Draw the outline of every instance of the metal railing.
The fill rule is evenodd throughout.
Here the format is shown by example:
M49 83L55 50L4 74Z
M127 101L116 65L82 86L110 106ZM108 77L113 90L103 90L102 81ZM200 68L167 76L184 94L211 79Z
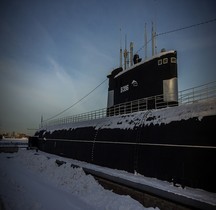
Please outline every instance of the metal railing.
M84 113L66 117L56 119L41 123L40 128L44 128L55 125L59 125L78 122L92 120L117 115L127 114L140 111L144 111L150 109L157 109L185 104L194 103L198 101L211 99L216 97L216 81L204 85L184 90L178 93L178 102L165 102L163 94L145 98L139 99L132 101L124 103L118 104L110 108L105 108Z
M192 88L184 90L179 92L178 102L181 104L193 103L201 100L205 100L209 99L214 98L216 97L216 81L213 82L199 86Z

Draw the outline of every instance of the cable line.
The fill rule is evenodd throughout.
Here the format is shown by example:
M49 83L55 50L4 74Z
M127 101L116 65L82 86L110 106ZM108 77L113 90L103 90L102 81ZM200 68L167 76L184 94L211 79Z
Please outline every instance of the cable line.
M60 115L62 114L73 107L79 103L93 92L104 83L109 79L107 78L103 81L93 89L87 94L80 99L69 107L65 109L59 113L55 115L54 116L47 119L42 122L45 122L55 118Z
M198 26L202 25L216 21L216 18L213 19L199 23L188 26L187 26L180 28L172 30L169 31L156 34L156 36L159 36L167 34L172 33L183 30Z
M216 18L215 18L213 19L212 19L202 22L188 26L183 27L176 29L164 32L159 33L155 35L156 37L159 36L168 34L176 32L187 29L194 27L195 27L206 24L213 22L215 22L216 20ZM152 41L152 37L146 44L147 45L144 45L135 52L137 53L142 50L142 49L148 45L148 43Z

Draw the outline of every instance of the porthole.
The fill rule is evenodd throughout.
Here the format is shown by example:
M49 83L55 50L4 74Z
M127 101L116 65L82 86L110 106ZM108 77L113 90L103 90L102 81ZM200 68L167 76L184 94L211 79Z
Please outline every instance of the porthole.
M168 58L164 58L163 60L163 64L167 64L168 62Z
M176 58L175 57L171 57L171 63L176 63Z
M161 65L162 65L162 59L159 59L158 62L158 66Z

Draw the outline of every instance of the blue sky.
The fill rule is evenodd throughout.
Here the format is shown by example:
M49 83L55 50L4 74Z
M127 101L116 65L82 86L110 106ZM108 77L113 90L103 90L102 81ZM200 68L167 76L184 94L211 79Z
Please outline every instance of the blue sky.
M81 98L105 79L107 74L114 68L119 66L119 53L120 27L122 31L122 38L127 33L128 47L130 41L134 41L134 51L140 49L144 43L144 26L147 22L148 35L150 39L151 25L152 20L156 23L157 33L164 32L216 18L215 10L216 4L214 0L127 0L123 1L70 0L0 0L0 131L7 131L30 132L26 128L37 128L40 122L41 114L45 120L60 112L74 103ZM178 52L179 91L216 80L215 62L216 58L216 21L203 25L157 37L157 52L162 48L169 50L174 49ZM107 102L107 91L108 85L106 82L90 96L79 104L62 115L66 116L105 107ZM151 56L151 45L148 45L148 56ZM144 58L144 49L138 53Z

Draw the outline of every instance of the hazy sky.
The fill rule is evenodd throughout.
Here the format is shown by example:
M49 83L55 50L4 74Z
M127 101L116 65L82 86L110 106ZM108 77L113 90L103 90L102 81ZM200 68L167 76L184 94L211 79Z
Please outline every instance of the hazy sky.
M41 116L46 119L60 112L81 98L105 79L107 74L114 68L119 66L119 53L120 27L123 35L127 34L128 46L130 41L134 41L134 51L140 49L144 43L144 26L147 22L148 35L150 39L151 22L155 21L158 33L164 32L216 18L215 10L216 6L215 0L127 0L121 1L113 0L6 0L0 0L0 131L10 131L29 132L26 128L38 128ZM188 88L216 80L216 21L204 25L157 37L157 49L165 48L168 50L175 49L178 53L179 90ZM106 81L100 88L78 105L66 112L60 117L105 107L107 102L107 91L108 85ZM151 45L148 45L148 55L151 56ZM139 52L140 56L144 57L144 50Z

